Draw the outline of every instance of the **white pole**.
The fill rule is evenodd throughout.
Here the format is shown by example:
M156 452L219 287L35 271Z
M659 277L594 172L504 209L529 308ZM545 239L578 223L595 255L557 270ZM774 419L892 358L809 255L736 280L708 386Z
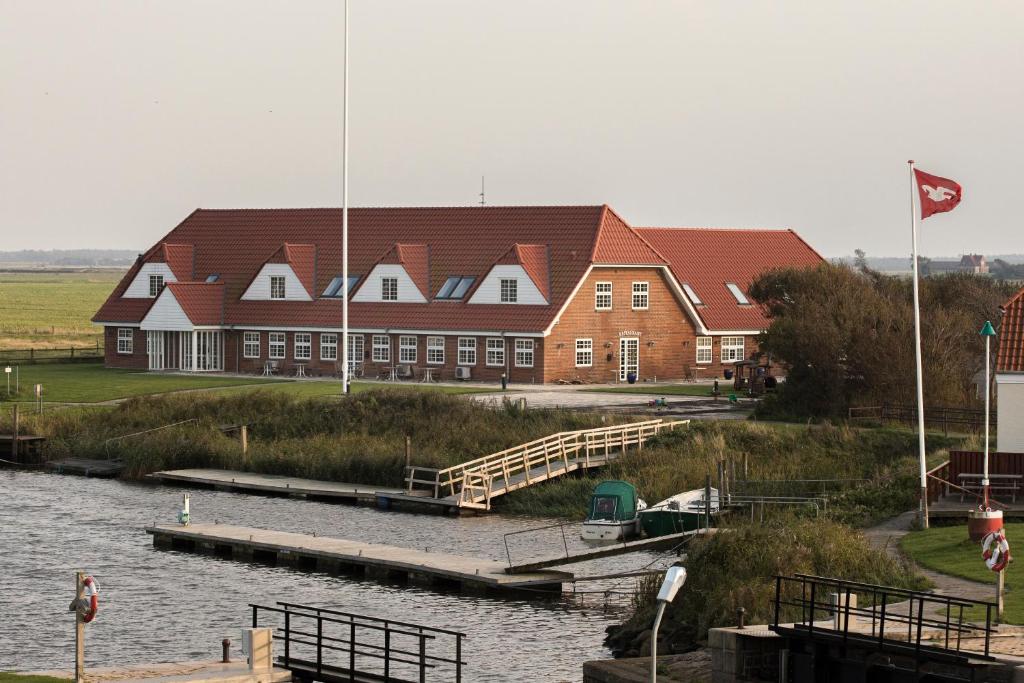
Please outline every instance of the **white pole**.
M342 369L343 393L347 394L349 390L349 315L348 310L349 288L348 265L348 134L349 55L348 37L349 23L348 0L344 0L344 91L343 114L343 181L342 214L342 276L343 282L342 327Z
M657 679L657 642L658 634L663 615L667 605L667 602L659 600L655 619L651 635L651 653L650 674L649 679L650 683L656 683Z
M990 481L989 480L989 435L990 403L990 336L986 334L985 338L986 344L985 367L985 425L984 448L984 465L982 486L984 491L984 505L987 510Z
M919 463L921 494L920 503L922 527L928 529L927 475L926 464L924 409L920 311L919 296L919 275L917 225L914 196L917 189L914 173L913 160L909 160L908 165L910 176L910 209L912 233L913 285L915 342L916 383L918 418Z

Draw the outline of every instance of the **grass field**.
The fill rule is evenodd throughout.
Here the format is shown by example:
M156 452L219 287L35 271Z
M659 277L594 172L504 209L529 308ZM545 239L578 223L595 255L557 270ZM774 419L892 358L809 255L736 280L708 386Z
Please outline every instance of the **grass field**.
M30 675L21 674L10 672L4 672L0 671L0 683L67 683L71 679L58 678L46 676Z
M90 320L125 272L118 270L98 270L85 272L0 273L0 349L14 349L93 346L99 341L102 345L101 330L91 324Z
M22 365L19 369L20 394L15 400L32 401L32 388L36 383L43 384L43 401L50 403L94 403L136 396L199 389L234 391L248 391L264 389L304 398L341 395L341 382L307 381L212 375L197 375L157 374L141 371L108 369L93 363L72 364L54 364ZM416 384L409 387L419 390L458 394L485 391L477 388L439 385L433 386ZM352 393L382 386L378 383L352 382ZM0 378L0 399L6 400L6 380ZM12 376L12 393L14 388Z
M991 601L995 600L996 575L986 567L982 559L980 545L968 540L966 525L937 527L910 533L902 539L901 546L905 553L922 566L942 573L992 585ZM1005 602L1004 623L1024 624L1024 592L1016 593L1014 589L1018 586L1024 587L1024 566L1016 562L1012 562L1006 570L1005 583ZM1006 523L1005 530L1012 550L1017 539L1024 538L1024 523ZM984 610L971 614L971 618L984 620Z

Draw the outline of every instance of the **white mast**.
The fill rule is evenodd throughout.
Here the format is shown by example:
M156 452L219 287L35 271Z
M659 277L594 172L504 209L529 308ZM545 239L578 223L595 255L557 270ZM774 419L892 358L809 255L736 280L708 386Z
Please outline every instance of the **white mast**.
M919 278L917 224L914 197L917 188L914 173L914 161L909 159L908 164L910 176L910 209L912 233L913 289L915 344L916 378L920 483L921 488L920 495L921 524L923 528L928 528L927 473L926 462L925 435L921 338L920 310L919 297Z
M349 314L348 310L349 292L348 257L348 139L349 52L348 41L349 23L348 0L344 0L344 91L343 114L343 160L342 233L342 285L343 289L342 320L342 377L344 394L349 393Z

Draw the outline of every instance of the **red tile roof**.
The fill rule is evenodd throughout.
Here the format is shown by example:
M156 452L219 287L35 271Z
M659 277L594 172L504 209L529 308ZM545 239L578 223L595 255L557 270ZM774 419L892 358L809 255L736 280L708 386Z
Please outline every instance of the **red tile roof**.
M190 320L195 326L219 325L223 324L224 316L224 283L186 282L168 283L166 287L174 297Z
M549 263L547 246L542 244L516 244L497 261L495 265L520 265L546 300L550 300L549 281Z
M315 298L318 294L315 290L316 245L310 244L300 244L284 243L265 263L286 264L290 266L298 279L311 297Z
M996 362L996 372L1024 372L1024 289L1020 289L1005 305L1005 311L999 326L999 341Z
M144 258L144 262L162 262L167 264L178 281L187 281L193 279L193 244L176 244L161 242Z
M432 297L432 292L430 287L429 246L425 244L410 244L396 243L384 253L374 265L381 264L394 264L401 265L422 295L429 301ZM365 277L359 283L359 288L366 282ZM367 272L362 275L368 275L372 268L372 266Z
M708 329L714 331L752 331L767 328L767 320L762 309L755 305L741 305L726 287L726 283L734 283L746 294L750 285L757 276L770 269L791 266L816 266L823 262L822 257L792 230L713 229L705 228L635 228L637 232L669 260L671 271L680 284L688 284L704 304L695 308Z
M599 230L591 255L591 260L596 264L633 265L665 265L667 261L643 236L624 222L616 213L606 206Z

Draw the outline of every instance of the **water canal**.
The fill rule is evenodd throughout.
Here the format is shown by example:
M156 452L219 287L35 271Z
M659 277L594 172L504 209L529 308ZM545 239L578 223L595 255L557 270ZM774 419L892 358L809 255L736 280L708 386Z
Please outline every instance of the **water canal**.
M579 681L582 661L610 656L602 644L606 627L622 618L621 612L605 613L598 595L588 607L569 599L540 601L463 595L240 562L209 556L154 549L144 526L174 520L183 489L48 474L0 471L0 550L4 573L0 603L0 670L71 668L73 661L73 620L66 611L73 592L73 572L81 567L96 577L102 589L101 615L87 632L86 665L111 665L218 658L221 638L231 638L238 657L239 629L248 624L248 602L270 604L278 600L325 606L467 632L468 681ZM370 508L202 490L192 492L192 519L331 536L505 561L504 533L540 526L548 521L497 516L453 518L380 511ZM513 559L540 558L564 552L561 533L552 530L513 538ZM655 555L639 554L623 558L609 558L572 566L577 575L593 575L636 568L657 559ZM633 578L579 585L582 590L608 589L631 590ZM582 546L570 533L570 548Z

